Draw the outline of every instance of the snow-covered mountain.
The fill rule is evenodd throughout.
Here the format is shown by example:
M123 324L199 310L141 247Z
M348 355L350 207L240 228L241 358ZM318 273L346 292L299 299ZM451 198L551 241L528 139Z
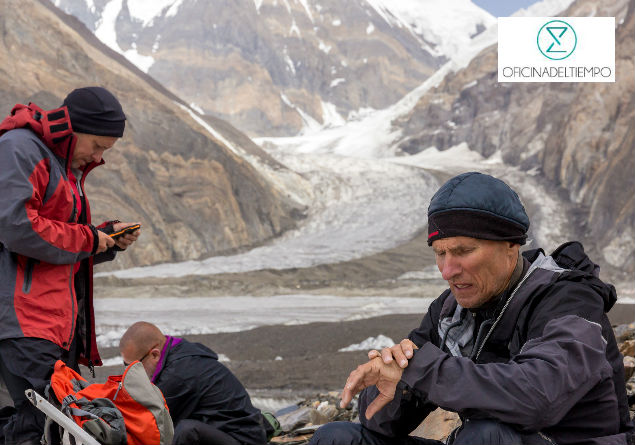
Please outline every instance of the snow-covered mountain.
M468 0L346 0L207 0L52 0L55 5L78 18L100 39L202 112L227 119L240 129L256 135L292 135L303 129L342 123L353 112L368 108L379 109L392 104L419 85L449 59L460 57L473 38L495 22L492 16Z

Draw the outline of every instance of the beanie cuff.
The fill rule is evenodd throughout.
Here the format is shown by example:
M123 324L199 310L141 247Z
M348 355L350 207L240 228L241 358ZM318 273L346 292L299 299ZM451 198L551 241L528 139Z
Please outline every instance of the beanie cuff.
M462 236L480 239L502 241L509 241L523 245L526 243L527 236L525 228L520 224L506 218L500 217L488 212L477 210L448 210L431 214L428 219L428 245L432 245L435 240L451 237Z
M114 122L102 121L89 121L80 117L75 116L74 120L71 121L72 130L75 132L101 136L107 136L119 138L123 136L125 125L125 121Z

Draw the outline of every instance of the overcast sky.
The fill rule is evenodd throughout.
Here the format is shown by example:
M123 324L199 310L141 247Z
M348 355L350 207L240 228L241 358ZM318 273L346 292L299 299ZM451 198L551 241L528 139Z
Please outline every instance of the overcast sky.
M471 0L477 5L496 17L502 17L509 16L521 8L525 8L537 2L537 0Z

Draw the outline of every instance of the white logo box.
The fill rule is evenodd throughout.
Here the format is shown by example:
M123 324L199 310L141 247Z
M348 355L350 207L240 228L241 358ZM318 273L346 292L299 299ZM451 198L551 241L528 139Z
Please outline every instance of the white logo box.
M615 82L615 17L499 17L498 22L498 82Z

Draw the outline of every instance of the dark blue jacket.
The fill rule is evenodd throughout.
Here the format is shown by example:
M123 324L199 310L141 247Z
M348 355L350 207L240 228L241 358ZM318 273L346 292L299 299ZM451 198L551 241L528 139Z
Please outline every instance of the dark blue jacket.
M623 360L606 314L616 301L615 289L597 278L598 267L587 258L580 243L567 243L547 258L538 250L525 253L525 271L517 285L502 295L490 319L483 322L482 335L477 335L472 316L461 317L461 309L449 289L432 303L419 328L412 331L409 338L419 347L404 372L394 400L368 421L360 414L360 419L366 427L389 437L403 437L413 430L436 407L459 413L462 418L495 419L527 432L541 432L561 444L627 444L625 433L633 431L625 391ZM364 412L377 393L376 387L370 387L360 395L360 413ZM451 320L463 320L468 330L456 325L455 335L449 334L445 345L440 345Z
M249 396L242 384L218 359L217 354L203 345L182 340L175 346L168 346L159 374L155 377L154 382L162 392L166 400L175 428L181 420L188 419L199 420L230 435L243 444L262 445L266 443L266 434L262 422L262 413L253 406Z

